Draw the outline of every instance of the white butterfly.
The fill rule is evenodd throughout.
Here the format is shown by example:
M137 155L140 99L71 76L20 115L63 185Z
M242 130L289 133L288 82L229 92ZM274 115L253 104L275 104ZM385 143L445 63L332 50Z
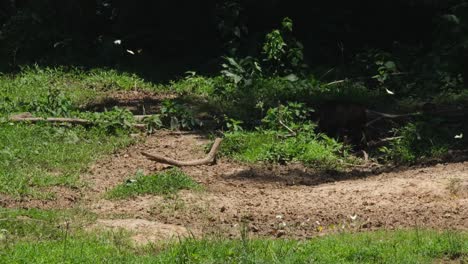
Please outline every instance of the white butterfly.
M463 133L462 133L458 135L454 135L456 136L453 138L458 139L462 139L463 137Z
M126 49L128 50L126 50L129 54L134 55L136 54L131 50Z
M118 39L113 42L115 45L119 45L123 42L119 39Z
M391 95L394 95L394 92L390 90L389 90L386 88L385 87L386 92Z

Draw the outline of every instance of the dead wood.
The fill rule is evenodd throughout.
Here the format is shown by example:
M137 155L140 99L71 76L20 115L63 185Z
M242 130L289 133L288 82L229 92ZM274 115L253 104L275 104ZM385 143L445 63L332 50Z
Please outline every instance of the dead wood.
M194 166L210 164L212 165L216 163L216 155L220 146L222 139L220 138L216 138L210 151L206 157L202 159L185 161L181 161L162 156L154 154L150 154L146 152L141 152L141 154L148 158L150 160L156 161L162 163L176 166L180 167L185 166Z
M10 122L16 122L37 123L41 122L56 123L66 123L80 125L89 125L93 124L93 122L89 120L77 118L61 118L51 117L45 118L37 117L33 117L31 113L27 112L11 116L9 119ZM146 125L144 124L135 124L132 126L140 130L146 130ZM135 119L138 121L138 118Z
M47 118L33 117L28 113L24 113L22 114L17 115L10 117L10 119L9 120L13 122L25 122L36 123L41 122L60 123L64 123L79 124L84 125L89 124L92 122L91 121L83 119L77 118L52 118L54 117Z
M384 145L385 143L400 139L404 138L402 136L398 136L396 137L391 137L382 139L378 141L372 141L367 144L368 147L378 147Z

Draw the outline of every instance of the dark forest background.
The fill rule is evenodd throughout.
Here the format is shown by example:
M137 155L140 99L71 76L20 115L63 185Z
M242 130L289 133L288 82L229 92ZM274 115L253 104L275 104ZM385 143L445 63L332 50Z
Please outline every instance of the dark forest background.
M371 50L389 53L400 61L405 71L418 69L420 73L448 72L455 75L460 74L467 80L468 2L461 0L447 1L437 0L349 1L331 0L327 1L269 0L249 1L245 0L233 1L205 0L201 1L182 1L66 0L1 0L0 5L0 71L16 71L20 65L35 63L42 65L107 66L138 72L154 79L167 79L184 74L188 69L206 74L219 73L220 56L257 56L260 52L266 34L279 26L283 18L288 17L294 21L294 37L304 45L304 59L312 71L320 72L330 67L339 67L332 78L342 78L351 74L356 55ZM115 44L115 40L122 40L120 45Z

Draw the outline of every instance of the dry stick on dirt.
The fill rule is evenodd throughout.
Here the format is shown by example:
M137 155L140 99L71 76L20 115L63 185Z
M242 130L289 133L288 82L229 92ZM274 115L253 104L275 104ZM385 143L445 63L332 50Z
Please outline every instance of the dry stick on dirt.
M202 159L196 160L182 161L176 160L166 157L154 154L150 154L145 152L141 152L141 154L148 158L148 159L162 163L176 166L180 167L185 166L194 166L210 164L212 165L215 164L216 160L216 154L219 148L222 141L222 139L220 138L216 138L210 151L206 157Z

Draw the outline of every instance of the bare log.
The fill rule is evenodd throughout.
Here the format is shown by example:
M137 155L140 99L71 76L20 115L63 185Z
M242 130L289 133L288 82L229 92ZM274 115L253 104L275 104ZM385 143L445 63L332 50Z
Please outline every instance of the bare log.
M77 118L59 118L53 117L45 118L37 117L33 117L31 113L26 112L20 114L14 115L9 118L9 121L14 122L22 122L37 123L41 122L56 123L66 123L80 125L89 125L93 124L93 122L89 120ZM134 124L133 127L140 130L146 130L146 125L144 124ZM138 122L138 117L137 120Z
M9 118L9 120L13 122L25 122L36 123L41 122L60 123L64 123L79 124L84 125L89 124L92 122L91 121L83 119L75 118L48 118L30 117L14 116Z
M222 138L216 138L210 151L206 157L202 159L185 161L181 161L162 156L154 154L150 154L146 152L141 152L141 154L148 158L150 160L156 161L162 163L176 166L180 167L185 166L194 166L210 164L212 165L216 163L216 155L222 141Z

